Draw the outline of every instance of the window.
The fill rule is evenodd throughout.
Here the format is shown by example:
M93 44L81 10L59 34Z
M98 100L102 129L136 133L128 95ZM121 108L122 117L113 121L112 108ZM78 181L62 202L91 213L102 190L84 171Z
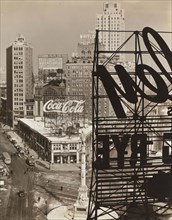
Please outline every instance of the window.
M108 8L108 4L105 4L105 8Z

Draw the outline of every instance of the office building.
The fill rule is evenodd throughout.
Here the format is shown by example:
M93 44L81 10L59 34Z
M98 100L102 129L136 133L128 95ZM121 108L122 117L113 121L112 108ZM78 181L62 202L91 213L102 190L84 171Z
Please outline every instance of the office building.
M7 75L7 120L8 124L12 127L14 127L17 122L18 118L21 118L29 116L33 116L33 104L34 106L33 97L34 88L33 67L33 60L32 62L33 48L26 41L24 36L20 34L12 44L11 46L6 49L6 53L7 69L6 73Z
M116 51L122 44L125 40L125 33L123 32L121 32L125 30L125 22L124 11L121 7L119 2L113 2L107 2L103 4L103 13L101 14L97 14L96 19L96 29L99 30L105 30L102 32L100 32L99 39L105 46L105 50L108 51ZM117 53L116 57L118 60L122 60L125 58L120 54L119 56Z
M92 75L93 67L94 47L94 43L95 33L91 32L88 32L88 34L81 34L80 37L80 41L77 46L77 51L72 58L72 61L67 63L66 66L66 94L74 95L77 99L78 96L82 96L85 101L84 110L85 108L84 116L85 114L85 120L92 121ZM109 115L109 105L106 99L100 102L100 112L101 116L105 116L104 117ZM99 48L104 49L104 45L100 42L99 47ZM99 62L103 62L104 58L102 57ZM99 89L103 90L103 87Z
M42 55L39 55L38 58L38 82L48 83L49 82L52 80L54 80L61 79L65 77L66 63L68 60L68 55L66 54L46 54Z

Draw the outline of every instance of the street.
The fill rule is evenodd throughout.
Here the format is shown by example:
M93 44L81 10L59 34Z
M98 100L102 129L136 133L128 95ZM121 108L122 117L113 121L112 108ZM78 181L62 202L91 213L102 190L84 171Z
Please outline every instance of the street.
M17 151L14 147L1 131L0 133L0 153L4 152L5 151L9 153L12 157L11 158L12 160L10 165L8 165L10 171L12 170L12 174L11 171L10 174L5 181L5 185L7 189L7 191L0 191L0 195L2 202L0 208L0 215L1 219L6 220L29 220L34 219L33 216L33 198L34 176L34 172L30 171L27 171L27 165L24 158L19 157L13 154ZM25 194L23 197L19 197L18 193L20 190L24 190Z
M59 206L60 204L71 205L75 203L77 198L79 185L80 185L80 172L79 170L71 172L66 169L64 170L50 170L44 165L44 161L40 159L36 159L34 170L30 169L26 162L26 156L23 155L19 156L16 154L17 150L7 137L7 135L0 131L0 155L5 151L11 155L11 163L8 167L11 174L6 178L5 183L6 191L0 191L0 197L2 202L0 204L0 219L7 220L41 220L46 219L47 213L55 207ZM18 192L22 190L25 192L24 196L19 197ZM39 202L39 198L41 198Z

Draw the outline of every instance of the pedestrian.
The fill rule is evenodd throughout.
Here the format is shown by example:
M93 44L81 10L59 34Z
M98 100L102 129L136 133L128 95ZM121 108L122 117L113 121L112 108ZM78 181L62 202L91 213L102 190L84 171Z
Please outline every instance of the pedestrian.
M12 176L13 172L11 169L11 174Z
M63 191L63 186L61 186L61 191Z

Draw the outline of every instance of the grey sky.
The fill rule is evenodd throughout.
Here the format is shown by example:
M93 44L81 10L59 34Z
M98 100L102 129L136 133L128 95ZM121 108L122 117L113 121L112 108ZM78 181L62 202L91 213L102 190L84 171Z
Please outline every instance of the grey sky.
M100 0L94 1L89 0L85 1L80 0L76 1L71 0L69 1L61 1L57 0L53 1L48 0L44 1L37 0L33 1L27 1L23 0L17 1L11 1L1 0L1 6L0 10L1 14L1 26L0 33L1 53L0 66L5 68L6 56L6 48L15 40L18 33L20 33L24 35L29 43L33 46L34 52L34 73L37 73L37 58L39 54L54 53L66 53L70 56L73 51L76 51L76 47L81 33L86 33L90 30L95 30L95 19L97 13L102 13L104 1ZM125 10L126 30L142 30L144 26L149 26L157 30L168 31L172 31L172 0L127 0L129 1L120 0L122 8Z

